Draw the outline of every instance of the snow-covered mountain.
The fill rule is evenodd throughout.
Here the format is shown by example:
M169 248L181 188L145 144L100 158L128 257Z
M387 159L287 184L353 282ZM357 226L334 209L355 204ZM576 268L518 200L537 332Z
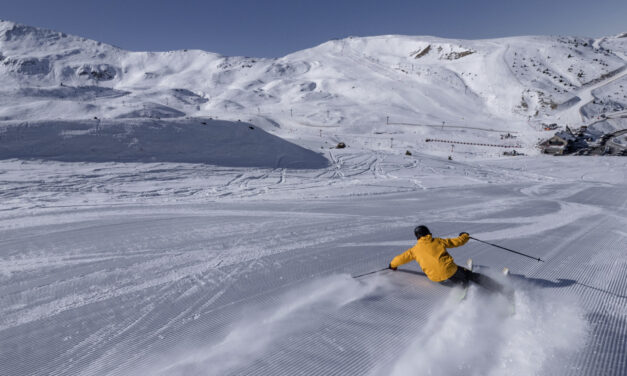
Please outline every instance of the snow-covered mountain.
M306 140L302 144L314 149L319 147L315 137L331 142L341 139L354 146L381 147L382 143L394 145L389 134L398 134L396 145L401 148L416 148L436 154L443 151L424 143L425 137L443 138L469 142L500 143L499 132L517 133L517 144L533 154L544 123L574 126L588 124L602 113L613 113L627 108L626 70L627 38L623 35L598 39L571 37L520 37L473 41L395 35L335 40L276 59L228 57L197 50L161 52L130 52L102 43L53 31L2 21L0 26L0 120L7 122L62 120L207 117L229 120L245 120L285 138Z

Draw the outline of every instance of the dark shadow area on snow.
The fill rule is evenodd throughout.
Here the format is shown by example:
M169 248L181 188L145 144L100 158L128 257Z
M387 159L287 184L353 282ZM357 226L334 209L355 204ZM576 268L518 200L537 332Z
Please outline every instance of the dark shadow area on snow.
M0 126L0 159L36 159L72 162L139 162L143 163L160 162L199 163L230 167L317 169L328 167L329 161L322 155L282 139L248 123L203 119L95 119L68 121L66 120L6 123Z
M546 279L527 277L521 274L510 273L508 277L513 281L517 282L521 282L543 288L562 288L575 285L581 286L599 292L612 296L620 298L627 299L627 295L619 294L608 290L593 286L570 279L559 278L555 281ZM397 272L404 273L426 277L424 273L418 271L402 269L397 269ZM447 283L446 281L439 284L450 287L455 287L459 285L452 283Z
M510 274L509 277L510 278L517 281L522 281L539 287L546 288L561 288L570 286L575 285L581 286L599 292L616 297L621 298L627 298L627 295L618 294L608 290L593 286L570 279L559 278L555 281L545 279L537 278L533 278L527 277L521 274Z
M544 288L559 288L571 286L577 283L577 281L569 279L564 279L560 278L555 281L544 279L527 277L521 274L510 273L509 278L514 281L521 282Z

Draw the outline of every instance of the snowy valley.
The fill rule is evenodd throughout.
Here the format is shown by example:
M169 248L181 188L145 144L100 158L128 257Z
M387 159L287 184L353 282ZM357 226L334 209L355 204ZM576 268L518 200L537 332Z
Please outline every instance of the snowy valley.
M2 375L289 375L298 374L387 375L621 375L627 373L627 261L623 258L627 236L627 159L617 156L627 145L627 34L602 38L531 36L484 40L453 40L422 36L348 37L278 58L227 57L205 51L133 52L60 32L0 21L0 370ZM459 290L428 281L417 264L352 278L387 266L391 259L414 244L413 227L427 223L436 236L455 236L461 231L544 259L540 263L474 242L450 252L460 266L470 256L479 270L515 288L515 312L501 299L471 287L465 300L458 301ZM597 156L546 156L539 145L543 140L582 127ZM506 279L498 272L506 265L512 273Z

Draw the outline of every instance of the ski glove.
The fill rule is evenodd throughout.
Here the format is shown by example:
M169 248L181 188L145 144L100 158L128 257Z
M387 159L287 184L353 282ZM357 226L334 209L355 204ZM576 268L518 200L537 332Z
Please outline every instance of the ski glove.
M391 262L388 267L389 269L393 270L397 270L397 268L396 267L392 267L391 264Z
M469 235L467 232L462 232L458 235L460 236L465 235L463 234Z

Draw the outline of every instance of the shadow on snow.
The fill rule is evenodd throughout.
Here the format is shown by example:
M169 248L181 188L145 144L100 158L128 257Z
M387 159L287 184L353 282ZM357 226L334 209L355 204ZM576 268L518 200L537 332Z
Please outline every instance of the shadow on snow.
M321 155L266 132L248 123L198 119L138 119L98 119L75 121L63 121L13 122L0 125L0 159L36 159L72 162L162 162L199 163L233 167L316 169L328 167L328 160Z

